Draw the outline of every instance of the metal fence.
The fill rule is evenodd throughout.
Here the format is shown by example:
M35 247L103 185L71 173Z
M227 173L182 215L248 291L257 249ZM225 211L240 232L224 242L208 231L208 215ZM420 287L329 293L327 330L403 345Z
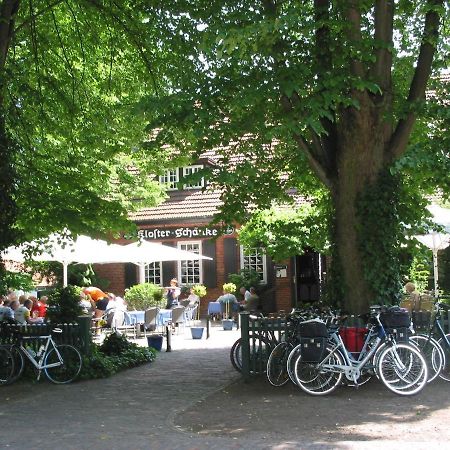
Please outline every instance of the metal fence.
M265 372L268 358L272 349L279 343L282 335L287 331L289 325L285 315L274 316L274 315L264 318L252 316L246 312L240 313L241 331L241 345L240 349L242 362L242 374L247 380L251 377ZM431 316L431 312L426 311L412 312L412 320L414 328L417 332L424 332L428 331ZM446 333L450 333L450 310L448 311L441 311L440 321L443 328Z
M0 330L0 344L12 344L16 342L20 336L26 336L37 337L27 341L27 346L32 347L36 352L44 341L38 337L43 336L47 336L51 333L54 340L57 344L69 344L75 346L84 354L88 354L90 346L91 340L89 325L86 321L82 320L76 323L52 324L48 323L40 324L16 324L2 323ZM53 328L60 328L62 332L52 334Z

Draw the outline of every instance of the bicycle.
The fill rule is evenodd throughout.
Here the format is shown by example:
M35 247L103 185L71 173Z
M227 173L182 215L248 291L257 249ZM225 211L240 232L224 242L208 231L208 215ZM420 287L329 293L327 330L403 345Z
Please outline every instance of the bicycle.
M410 339L416 342L419 347L425 354L433 375L430 377L429 381L433 380L438 376L446 381L450 381L450 333L446 334L440 321L442 312L447 305L436 300L433 309L429 326L428 333L421 333L410 337Z
M271 323L268 322L266 327L257 332L250 332L249 336L250 346L250 373L257 375L265 372L268 358L273 348L278 344L279 340L276 335L275 329L271 327ZM230 359L233 366L238 372L242 372L242 338L238 338L234 343L230 350ZM259 315L250 315L250 320L265 320L269 318L265 318L262 314Z
M318 362L309 362L303 359L302 352L295 362L294 373L297 385L306 392L313 395L324 395L332 392L340 385L344 376L358 387L360 378L370 377L374 372L389 390L400 395L412 395L418 393L426 384L428 377L428 371L425 359L416 347L407 343L397 343L394 336L386 333L385 329L380 319L381 307L372 305L370 313L371 320L363 347L357 358L352 355L345 346L336 326L329 329L329 338L324 350L324 354Z
M7 383L11 383L17 380L23 374L25 363L24 355L30 362L34 368L38 370L37 380L39 380L43 370L48 379L54 383L59 384L65 384L71 382L79 375L82 365L82 359L78 350L71 345L65 344L56 344L51 335L41 336L26 336L20 335L17 342L8 347L14 361L12 376L8 379ZM37 352L24 343L41 339L43 342L40 346ZM61 333L63 330L55 328L51 333Z
M14 363L14 359L8 345L0 345L0 385L8 384L14 373L15 364Z

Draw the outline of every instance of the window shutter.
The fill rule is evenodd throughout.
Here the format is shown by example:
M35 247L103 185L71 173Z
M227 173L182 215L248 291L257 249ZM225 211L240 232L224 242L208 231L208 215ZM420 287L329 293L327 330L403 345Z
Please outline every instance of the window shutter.
M131 263L126 263L125 266L125 288L127 289L137 284L138 284L137 273L138 268L135 264Z
M266 260L267 280L267 287L269 288L273 287L274 283L275 276L274 273L275 272L274 267L274 263L272 259L269 255L266 255Z
M167 286L166 287L170 285L170 280L174 278L178 279L177 274L177 266L178 262L176 261L163 261L162 264L162 276L163 286ZM174 242L164 242L164 245L175 247Z
M201 260L203 271L203 282L206 287L210 288L214 288L217 284L216 263L215 259L216 255L216 240L203 240L202 243L202 255L210 257L214 259L210 260Z
M231 273L238 273L239 270L237 261L238 253L237 239L233 238L225 238L223 243L224 247L224 260L225 280L228 281L228 275Z

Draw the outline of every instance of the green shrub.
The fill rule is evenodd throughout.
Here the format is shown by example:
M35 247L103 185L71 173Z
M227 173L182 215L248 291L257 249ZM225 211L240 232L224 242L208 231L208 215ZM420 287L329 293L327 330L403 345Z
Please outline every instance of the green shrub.
M83 364L79 379L87 379L106 378L122 370L153 361L157 355L154 349L146 347L140 347L135 344L128 341L125 336L114 333L107 337L101 346L93 345L89 356L83 358Z
M82 309L80 305L80 294L81 288L69 285L69 286L55 290L54 292L50 294L48 301L48 308L46 316L49 321L53 323L72 323L77 321L77 317L82 314Z
M151 283L144 283L133 286L125 291L125 299L130 309L144 310L152 306L161 306L164 291L161 287Z
M244 286L247 290L251 287L257 287L260 283L260 275L255 271L251 269L242 269L239 273L233 274L229 274L228 278L230 282L235 284L239 288Z

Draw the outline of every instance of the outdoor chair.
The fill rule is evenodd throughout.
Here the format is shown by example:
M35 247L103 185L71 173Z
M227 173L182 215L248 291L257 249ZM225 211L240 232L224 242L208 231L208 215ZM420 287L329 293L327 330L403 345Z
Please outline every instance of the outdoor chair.
M130 333L135 340L136 338L136 325L129 314L125 311L116 309L113 313L111 324L111 330L118 333L127 335Z
M185 326L186 321L185 318L185 307L183 306L179 306L172 309L172 316L171 321L172 327L179 329L177 330L179 331L181 325Z
M153 331L157 329L157 317L159 313L159 308L157 307L153 307L146 309L144 313L144 326L143 324L144 336L146 336L146 331Z
M194 306L189 306L185 308L185 320L188 324L189 326L196 318L196 317L198 305Z

